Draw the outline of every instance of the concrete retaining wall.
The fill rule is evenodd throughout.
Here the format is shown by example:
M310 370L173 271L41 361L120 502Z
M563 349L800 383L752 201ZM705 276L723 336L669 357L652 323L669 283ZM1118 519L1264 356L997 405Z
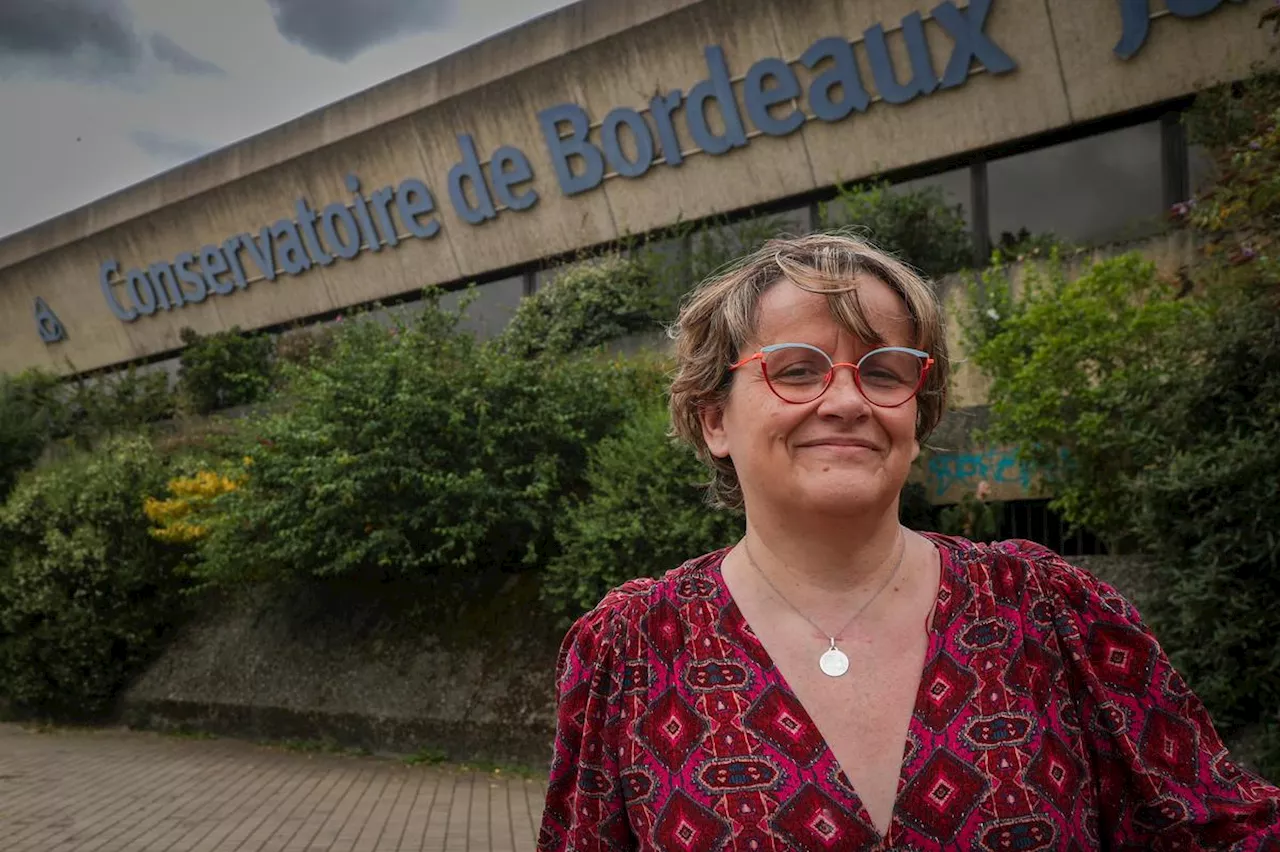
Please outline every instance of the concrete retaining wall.
M441 617L432 604L402 606L421 592L372 586L353 596L335 593L309 600L260 592L224 602L203 612L125 694L120 712L125 723L160 730L180 728L253 738L324 740L377 752L413 753L428 748L445 752L451 760L490 760L538 767L548 764L554 727L554 666L562 629L514 615L529 608L516 580L517 587L484 611ZM394 600L395 613L375 600L379 594Z
M309 601L255 593L208 610L189 627L125 695L120 713L127 724L159 730L186 729L253 738L327 741L377 752L413 753L428 748L441 750L454 760L491 760L541 768L549 763L554 732L554 667L563 627L531 619L525 595L533 578L521 578L514 589L489 608L434 631L422 626L432 615L380 612L374 587L360 601L337 594ZM1143 591L1150 588L1150 566L1130 557L1087 557L1075 561L1114 585L1140 605Z

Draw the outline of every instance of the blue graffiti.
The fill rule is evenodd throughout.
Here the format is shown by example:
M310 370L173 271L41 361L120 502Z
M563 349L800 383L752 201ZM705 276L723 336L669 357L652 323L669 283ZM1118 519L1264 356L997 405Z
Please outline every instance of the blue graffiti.
M976 487L978 482L985 481L991 485L1017 483L1025 490L1029 490L1031 483L1031 474L1028 468L1020 464L1014 450L996 450L983 453L957 453L933 456L928 462L928 471L934 483L935 497L942 498L953 486Z

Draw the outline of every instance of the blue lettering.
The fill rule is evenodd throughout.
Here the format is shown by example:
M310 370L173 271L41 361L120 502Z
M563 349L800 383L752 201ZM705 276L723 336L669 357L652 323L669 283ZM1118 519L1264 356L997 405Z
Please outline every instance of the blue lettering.
M695 85L688 94L686 109L689 130L697 145L704 151L713 155L720 155L735 147L744 147L747 142L723 51L717 44L706 48L704 53L709 72L709 78ZM716 103L726 126L723 135L714 134L709 128L706 117L706 108L709 102Z
M367 203L360 191L360 184L356 174L348 174L345 179L345 184L348 190L353 193L355 204L355 213L365 245L373 252L378 252L381 248L381 243L371 218Z
M295 210L297 221L301 229L302 237L311 259L323 266L329 266L333 261L333 257L326 252L320 242L315 227L317 216L315 212L311 210L304 199L298 199L295 203Z
M1005 73L1016 69L1014 61L986 35L984 31L992 0L970 0L966 11L959 10L951 0L947 0L933 9L933 16L956 44L941 81L941 87L945 89L963 84L969 76L972 63L976 59L993 74Z
M182 252L175 260L176 275L180 285L186 284L190 289L185 292L185 297L188 302L195 303L203 302L207 298L208 288L203 276L194 269L196 260L192 252Z
M866 30L864 34L869 58L878 93L885 102L892 104L905 104L920 95L927 95L937 88L938 80L933 69L921 16L917 11L902 17L902 28L912 68L912 78L906 85L898 82L883 26L877 24Z
M220 295L227 295L234 292L234 286L218 277L221 274L227 273L230 269L218 245L205 245L200 250L199 257L201 270L209 290Z
M1122 37L1112 50L1123 59L1130 58L1138 52L1145 43L1149 32L1150 24L1148 0L1120 0L1120 8L1122 19Z
M393 247L398 246L399 240L396 226L392 218L389 207L395 196L395 192L392 187L388 186L375 191L372 196L371 201L381 229L383 238L387 244Z
M354 217L343 203L334 203L324 207L322 225L325 238L329 245L336 248L337 255L345 259L352 259L359 253L361 246L360 234ZM344 234L338 233L337 224L342 223Z
M240 243L239 236L226 239L223 243L222 252L228 262L235 280L235 286L242 290L247 289L247 281L239 255Z
M417 216L433 212L435 207L430 191L422 181L415 179L406 179L399 184L396 193L397 207L401 217L410 233L416 237L424 239L434 237L441 227L438 221L433 218L425 224L418 221Z
M604 160L601 151L588 141L589 121L586 112L576 104L563 103L537 113L562 192L569 197L592 189L602 183L604 172ZM584 160L585 169L583 175L575 175L569 161L574 155ZM571 129L570 135L561 137L559 127L560 122L569 122Z
M134 268L129 270L126 276L126 288L138 313L142 315L153 315L157 309L157 300L146 274L139 269Z
M535 204L538 199L537 191L531 188L516 194L511 190L515 185L532 179L533 173L531 165L523 152L513 146L502 146L494 153L489 164L490 179L494 186L494 191L500 204L512 210L518 211L527 209Z
M461 134L457 139L463 156L462 160L451 168L448 177L450 199L456 212L467 222L474 225L497 216L481 169L473 138L467 134ZM466 181L471 182L478 204L471 205L466 194Z
M1184 18L1192 18L1206 15L1218 8L1226 0L1166 0L1167 6L1173 15ZM1241 3L1245 0L1232 0L1232 2Z
M281 219L271 225L271 234L275 243L276 257L276 265L290 275L296 275L311 268L311 260L303 249L301 240L293 222L287 219Z
M184 299L173 269L168 263L151 264L148 270L148 275L153 290L158 296L162 307L168 310L170 306L170 296L174 307L180 307L184 305Z
M1144 46L1150 30L1150 17L1149 0L1119 0L1123 26L1121 39L1112 50L1122 59L1132 58ZM1165 0L1168 11L1176 17L1185 18L1194 18L1208 14L1220 7L1224 0ZM1245 0L1231 0L1239 4Z
M785 136L795 131L803 124L805 119L796 102L801 93L799 82L788 64L777 58L765 58L754 63L748 71L744 83L744 98L747 112L754 126L766 134L774 136ZM775 118L769 111L771 106L792 101L794 107L785 117ZM765 88L771 77L778 85L771 89Z
M664 96L659 94L650 100L650 111L655 121L664 161L671 166L679 166L683 161L683 155L673 122L673 113L682 106L683 98L681 90L677 89Z
M605 158L612 169L624 177L634 178L645 174L651 166L654 156L654 144L647 124L639 113L630 108L616 108L607 115L602 124L601 137ZM634 161L627 159L621 145L619 135L620 129L624 125L629 128L635 140L637 153Z
M276 268L273 257L273 240L270 228L262 227L257 242L248 234L242 234L237 238L240 246L245 250L266 280L274 281L276 277Z
M100 263L100 286L109 308L116 317L122 321L127 322L135 321L138 316L138 311L123 306L116 299L112 288L111 275L118 273L119 265L113 258Z
M811 71L826 58L833 59L834 67L822 73L811 83L808 93L808 101L816 116L823 121L834 122L842 120L854 110L865 112L869 107L871 99L863 83L851 43L842 38L828 36L812 44L799 59ZM831 92L838 85L843 95L838 103L832 99Z

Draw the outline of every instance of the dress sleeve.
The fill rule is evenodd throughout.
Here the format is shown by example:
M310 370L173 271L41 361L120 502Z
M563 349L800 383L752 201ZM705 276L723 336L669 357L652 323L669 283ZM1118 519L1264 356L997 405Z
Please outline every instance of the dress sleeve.
M552 767L538 841L538 852L597 852L638 849L628 821L620 782L617 754L624 723L620 699L627 605L615 592L571 627L561 646L556 669L557 718Z
M1059 606L1055 627L1063 652L1063 661L1077 695L1081 726L1092 749L1100 804L1100 839L1104 848L1165 850L1169 849L1280 850L1280 789L1233 763L1200 699L1187 686L1134 606L1113 588L1042 547L1025 547L1022 553L1032 559Z

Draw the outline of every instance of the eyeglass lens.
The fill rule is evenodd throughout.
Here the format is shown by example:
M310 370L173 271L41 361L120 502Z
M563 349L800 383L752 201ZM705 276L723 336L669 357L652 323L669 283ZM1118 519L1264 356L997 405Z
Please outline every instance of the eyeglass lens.
M774 392L788 402L801 403L812 401L822 394L831 379L832 363L825 355L812 349L797 346L779 348L766 354L764 360L765 376ZM896 350L875 350L860 360L856 377L860 391L871 403L883 406L895 406L906 402L918 390L923 364L919 357L910 353Z

